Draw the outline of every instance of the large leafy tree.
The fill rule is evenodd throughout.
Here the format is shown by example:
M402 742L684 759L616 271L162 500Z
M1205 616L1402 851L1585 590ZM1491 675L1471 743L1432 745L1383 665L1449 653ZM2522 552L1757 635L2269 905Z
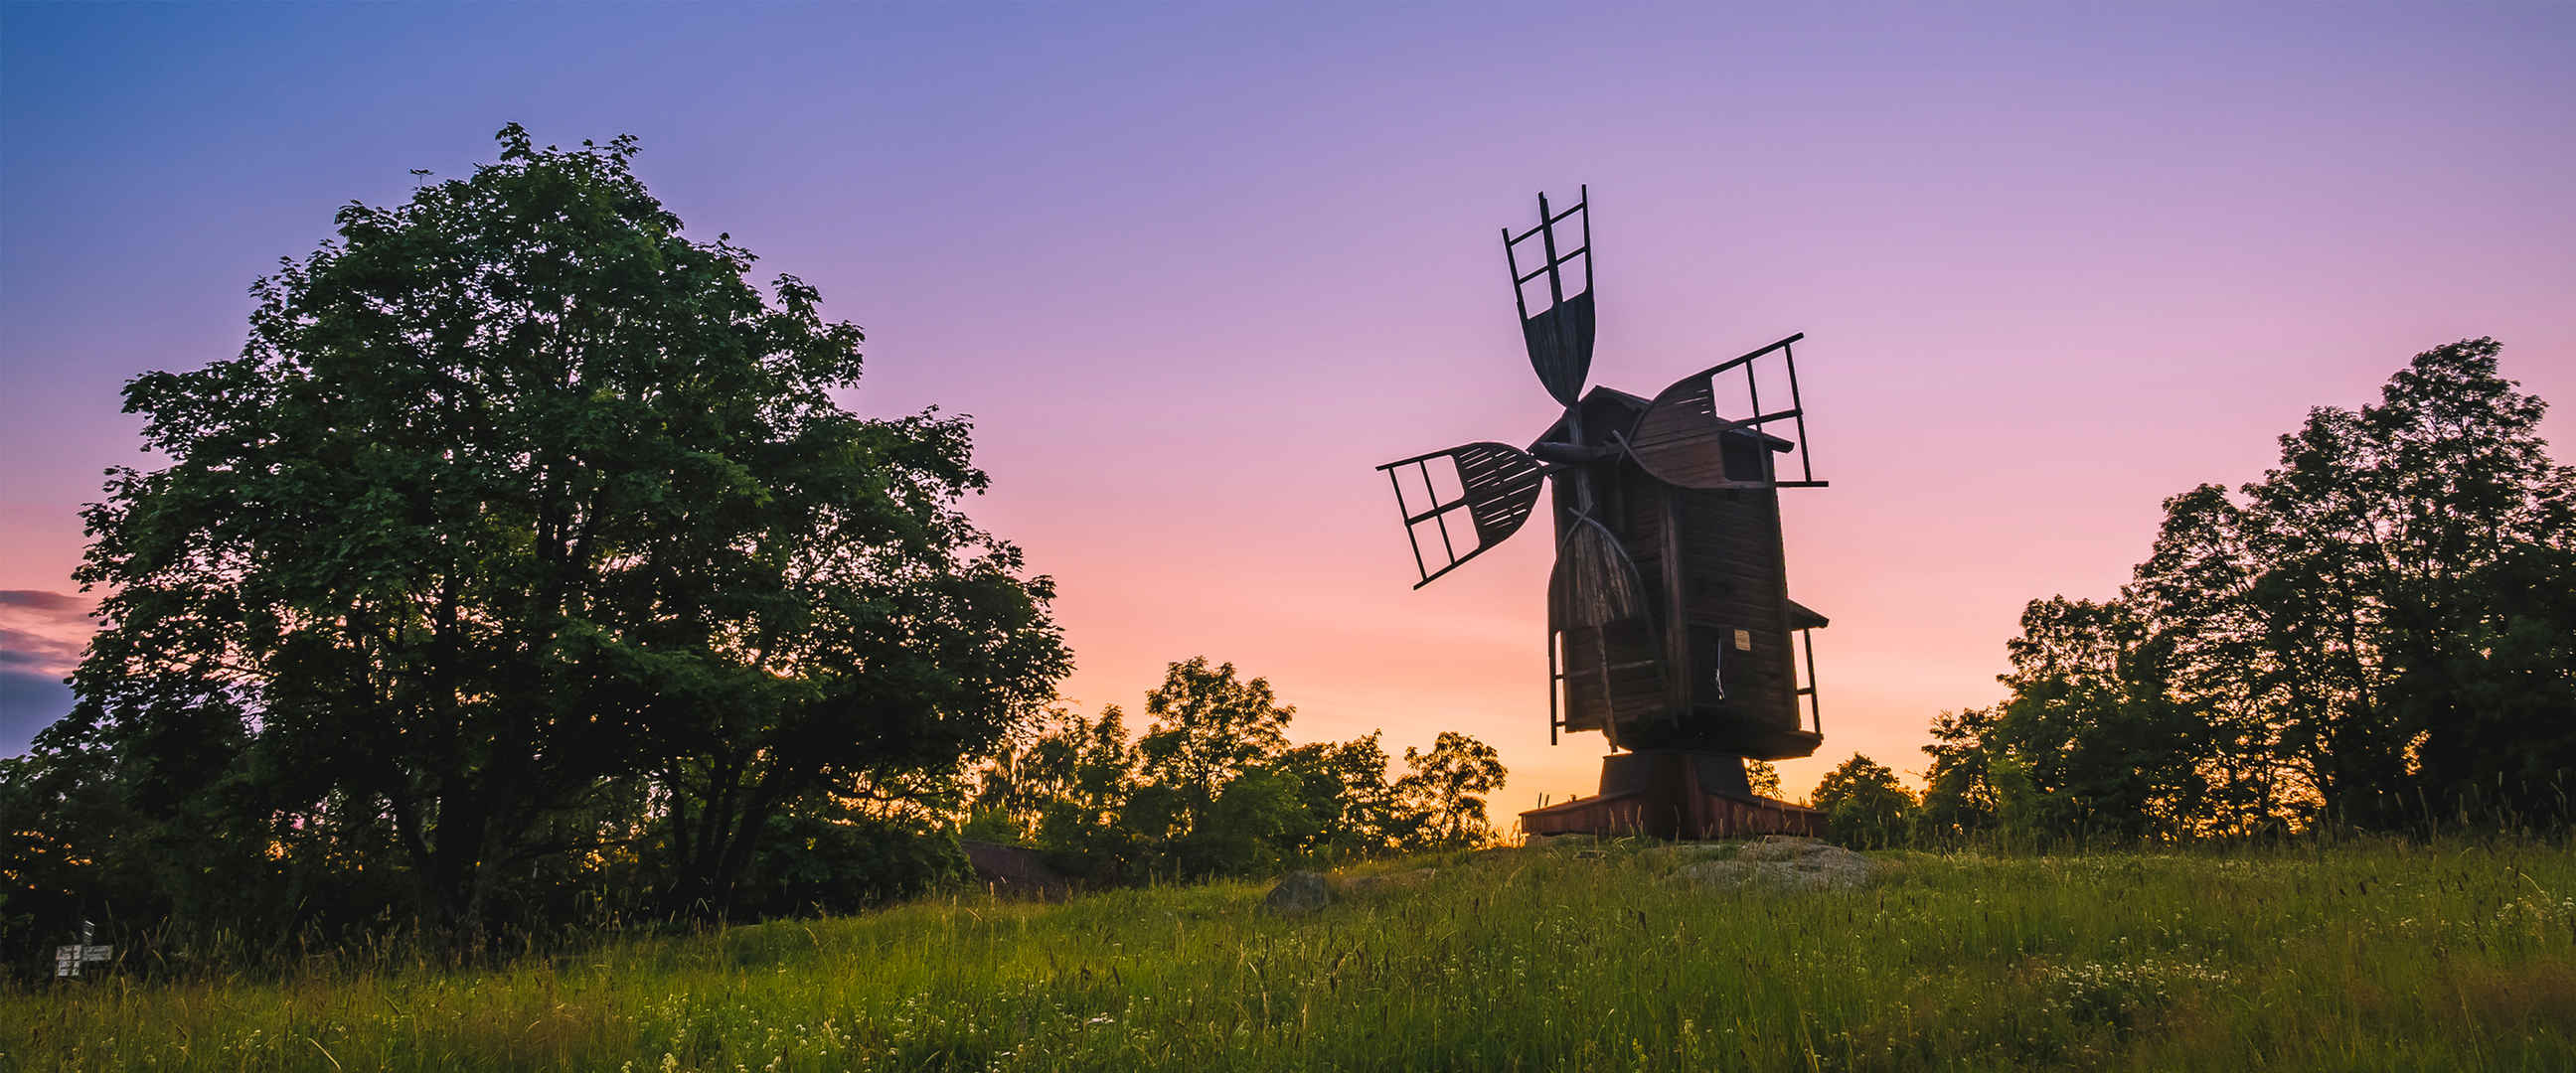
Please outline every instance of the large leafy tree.
M1169 664L1165 681L1146 696L1145 713L1154 720L1137 744L1145 780L1170 815L1173 835L1181 837L1205 828L1221 792L1233 780L1261 766L1287 748L1284 730L1294 716L1294 707L1280 703L1266 678L1240 679L1233 663L1212 665L1205 656Z
M1412 824L1411 842L1418 845L1467 846L1489 841L1494 835L1487 812L1488 797L1503 784L1506 772L1495 749L1469 735L1442 730L1430 750L1405 749L1406 773L1393 788Z
M427 922L479 925L507 880L548 855L629 833L600 802L644 796L669 844L675 898L720 907L769 819L794 798L956 763L1045 696L1068 662L1046 610L1049 582L1026 575L1017 550L970 525L956 505L987 482L970 461L968 424L933 412L895 420L861 419L833 399L860 377L859 328L823 319L816 290L784 275L765 293L746 279L754 257L725 238L693 242L630 170L632 139L559 151L513 125L499 133L499 160L386 208L351 203L337 214L339 238L257 282L249 338L238 358L133 379L125 396L165 468L112 470L79 581L105 590L103 630L75 678L79 709L48 741L112 754L139 802L163 810L221 795L228 810L319 811L390 828Z
M2370 726L2377 741L2398 741L2424 798L2440 804L2536 804L2565 788L2551 785L2576 764L2576 648L2566 584L2576 546L2576 468L2556 465L2537 431L2547 405L2498 373L2499 343L2482 337L2421 353L2386 383L2379 403L2334 419L2355 429L2340 454L2284 461L2319 471L2333 487L2329 493L2283 498L2283 522L2327 518L2333 527L2311 538L2348 567L2357 598L2352 608L2376 672ZM2530 643L2551 632L2559 643Z
M2165 517L2149 559L2137 566L2123 597L2132 612L2153 626L2167 656L2164 683L2172 700L2200 717L2195 733L2205 786L2203 827L2240 832L2299 818L2306 810L2288 791L2300 772L2322 770L2324 758L2315 737L2293 740L2297 728L2281 716L2290 707L2312 712L2322 709L2314 676L2293 673L2302 661L2285 658L2277 643L2285 639L2259 596L2281 590L2255 548L2247 514L2221 486L2205 484L2164 501Z
M1321 857L1350 857L1381 853L1414 830L1402 814L1397 789L1386 781L1390 759L1381 742L1382 732L1376 732L1344 742L1311 742L1289 748L1275 760L1276 766L1296 777L1314 830L1306 851Z
M2280 442L2279 464L2237 491L2206 484L2169 499L2154 549L2116 601L2034 600L2013 643L2006 703L1936 722L1930 807L1945 831L1982 825L2136 835L2162 830L2242 831L2321 814L2342 822L2378 827L2432 817L2567 819L2568 772L2576 770L2576 490L2576 470L2553 462L2537 430L2546 405L2500 374L2495 341L2473 338L2420 353L2387 381L2377 404L2316 410Z
M2059 598L2029 603L2022 619L2022 633L2006 645L2014 670L2001 679L2012 690L1990 735L2022 764L2039 796L2034 803L2050 827L2090 834L2132 837L2175 830L2202 811L2199 761L2205 724L2197 711L2177 701L2169 684L2170 647L2126 601L2096 602Z
M2281 442L2280 462L2236 499L2210 485L2168 501L2166 526L2132 590L2181 655L2183 689L2214 707L2224 800L2242 803L2289 795L2275 771L2296 773L2303 795L2337 818L2366 824L2392 822L2424 807L2546 806L2576 756L2576 621L2563 594L2576 553L2576 470L2553 463L2537 430L2546 405L2498 373L2499 344L2482 337L2419 353L2383 387L2380 402L2353 410L2319 408Z

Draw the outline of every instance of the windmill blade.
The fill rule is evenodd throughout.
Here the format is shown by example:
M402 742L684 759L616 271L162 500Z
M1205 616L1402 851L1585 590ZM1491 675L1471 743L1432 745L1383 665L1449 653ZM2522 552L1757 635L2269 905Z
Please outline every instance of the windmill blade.
M1560 544L1557 562L1550 578L1551 679L1562 683L1563 711L1551 719L1566 730L1601 730L1614 748L1620 746L1624 730L1642 716L1659 711L1665 689L1656 622L1647 605L1641 573L1619 540L1595 519L1578 515ZM1561 646L1565 660L1561 672L1557 660Z
M1501 443L1477 442L1384 464L1376 468L1389 474L1420 576L1417 590L1514 534L1531 514L1545 480L1538 460L1518 449ZM1423 505L1418 511L1406 486L1405 471L1409 469L1418 483ZM1441 477L1454 474L1456 493L1443 495ZM1425 541L1426 527L1435 535L1435 541ZM1475 544L1460 549L1469 537Z
M1516 236L1507 227L1503 232L1515 298L1531 363L1544 388L1562 405L1573 406L1582 393L1594 347L1596 320L1593 297L1587 185L1577 203L1560 213L1551 214L1545 194L1539 196L1541 224ZM1580 243L1562 250L1556 225L1580 214ZM1536 314L1524 289L1534 281L1545 281L1546 299ZM1579 290L1572 294L1565 268L1580 257L1583 272ZM1520 267L1526 251L1537 266L1525 273ZM1535 248L1524 251L1523 245L1535 240Z
M1551 581L1552 618L1563 628L1600 626L1615 621L1638 618L1645 614L1642 582L1636 564L1616 538L1596 520L1581 517L1566 534Z
M1588 290L1523 320L1524 341L1533 367L1546 390L1561 404L1572 406L1579 397L1587 378L1596 332L1596 315L1592 296Z
M1815 480L1805 447L1806 437L1791 345L1804 337L1800 333L1679 380L1654 397L1621 442L1631 457L1655 478L1684 488L1817 487L1827 482ZM1788 407L1765 411L1755 373L1756 363L1776 354L1786 371L1790 395ZM1743 369L1741 419L1723 414L1720 396L1739 397L1718 383L1721 375ZM1773 455L1794 450L1798 455L1800 479L1782 480ZM1773 428L1795 429L1796 440L1774 434Z

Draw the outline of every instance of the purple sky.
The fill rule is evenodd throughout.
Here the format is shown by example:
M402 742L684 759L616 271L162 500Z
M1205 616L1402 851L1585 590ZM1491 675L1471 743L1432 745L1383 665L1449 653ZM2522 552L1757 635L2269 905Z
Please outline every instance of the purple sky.
M639 134L641 174L702 239L725 230L869 330L870 377L851 405L884 414L935 404L975 415L995 489L974 511L1060 579L1078 701L1134 703L1168 661L1202 653L1272 678L1309 739L1384 728L1396 748L1457 728L1495 742L1515 774L1500 806L1593 789L1597 736L1546 746L1541 599L1548 543L1523 537L1420 593L1377 462L1472 439L1526 440L1554 417L1520 353L1495 232L1530 221L1534 191L1594 190L1603 328L1594 381L1639 392L1796 330L1818 472L1835 487L1788 494L1792 595L1834 618L1817 639L1827 747L1784 771L1794 790L1855 749L1909 771L1935 710L1990 702L2020 606L2033 596L2110 594L2147 547L2165 494L2256 477L2308 406L2361 404L2413 352L2470 335L2500 337L2508 373L2545 397L2576 405L2576 6L2072 11L2068 5L1801 12L1481 5L1195 11L1064 5L961 15L961 8L350 6L7 6L0 16L0 581L0 746L13 748L59 704L60 607L102 466L138 460L115 390L136 371L194 366L238 349L251 278L326 236L335 205L406 197L412 167L454 176L493 156L490 132L515 119L549 142Z

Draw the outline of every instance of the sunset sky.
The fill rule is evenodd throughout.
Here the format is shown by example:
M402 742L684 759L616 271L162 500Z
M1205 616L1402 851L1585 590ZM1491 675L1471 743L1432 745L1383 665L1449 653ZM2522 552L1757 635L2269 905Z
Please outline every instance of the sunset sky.
M1935 711L1991 702L2020 607L2035 596L2109 596L2148 547L2164 495L2256 478L2309 406L2362 404L2411 353L2471 335L2502 339L2506 374L2561 406L2544 429L2567 460L2576 420L2576 4L2112 11L1687 5L1614 9L1566 3L1259 8L634 6L11 5L0 11L0 656L0 753L61 713L85 620L70 577L103 466L146 463L116 392L129 376L229 357L241 344L252 278L328 236L335 206L406 198L415 167L453 177L494 156L493 131L518 120L544 143L639 135L638 172L702 240L724 230L868 331L868 378L848 404L884 416L934 405L974 415L993 490L971 509L1060 582L1076 702L1135 704L1168 662L1203 653L1269 679L1299 710L1292 737L1345 737L1382 727L1395 751L1455 728L1497 744L1513 774L1497 812L1594 788L1599 736L1546 744L1542 591L1550 546L1527 534L1420 592L1379 462L1475 439L1526 442L1556 416L1521 355L1497 230L1534 222L1533 193L1593 190L1602 325L1593 382L1648 394L1683 374L1795 331L1820 489L1785 492L1792 596L1833 618L1816 639L1826 747L1783 768L1793 792L1856 750L1911 773Z

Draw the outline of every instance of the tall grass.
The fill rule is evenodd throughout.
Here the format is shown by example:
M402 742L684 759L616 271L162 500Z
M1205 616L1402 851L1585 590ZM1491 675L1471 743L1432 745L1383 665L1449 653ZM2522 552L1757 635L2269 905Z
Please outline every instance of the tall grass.
M0 1063L35 1069L623 1069L792 1070L885 1069L1854 1069L2574 1069L2576 1051L2576 852L2535 841L2457 841L2168 852L1881 854L1886 875L1860 891L1791 894L1702 887L1673 878L1677 866L1724 849L1615 844L1593 852L1557 847L1424 857L1387 866L1438 869L1428 883L1387 886L1300 919L1258 913L1263 885L1241 882L1092 894L1056 906L954 896L852 918L762 924L525 959L501 970L455 971L398 961L321 961L279 979L140 984L121 978L0 996Z

